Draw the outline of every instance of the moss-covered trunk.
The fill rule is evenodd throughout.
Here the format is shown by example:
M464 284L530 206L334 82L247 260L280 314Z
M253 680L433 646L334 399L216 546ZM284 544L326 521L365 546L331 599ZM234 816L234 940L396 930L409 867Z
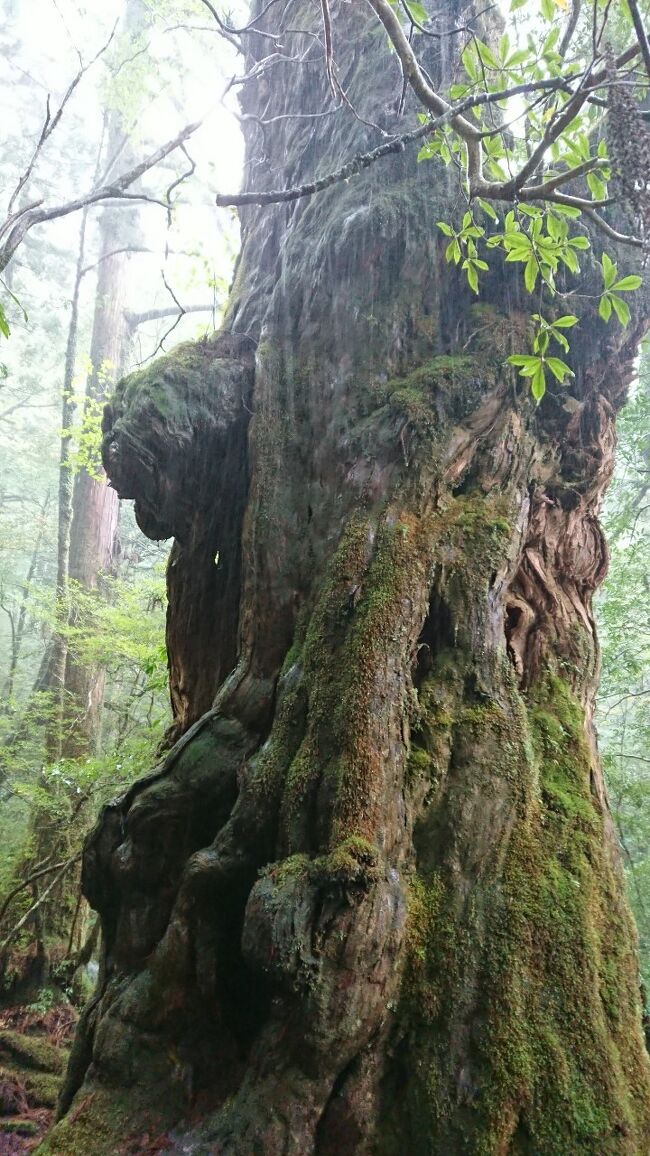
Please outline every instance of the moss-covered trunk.
M614 413L623 400L640 326L613 337L585 311L573 341L574 382L535 409L503 363L522 346L522 307L515 282L495 268L479 306L444 258L435 222L452 211L446 174L405 153L315 199L242 213L243 245L224 331L211 341L181 348L121 385L106 418L105 461L120 494L133 497L144 533L173 536L168 633L177 742L161 766L104 811L85 851L85 894L103 917L104 955L98 992L83 1016L49 1153L109 1153L161 1134L175 1151L243 1156L390 1156L640 1154L650 1146L650 1072L642 1038L634 934L627 911L590 717L598 660L590 600L607 562L596 510L611 468ZM318 45L308 64L281 63L246 87L245 109L274 122L247 121L250 184L277 188L329 170L377 134L346 110L314 121L281 119L287 111L319 111L327 84ZM376 62L384 44L353 4L335 12L335 32L350 93L363 118L394 128L400 77ZM287 13L290 27L318 27L318 12L296 4Z

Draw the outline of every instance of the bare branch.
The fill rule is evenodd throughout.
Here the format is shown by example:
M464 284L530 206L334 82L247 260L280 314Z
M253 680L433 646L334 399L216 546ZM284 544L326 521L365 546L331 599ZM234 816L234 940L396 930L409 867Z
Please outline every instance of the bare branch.
M234 38L249 33L254 33L277 42L282 38L278 35L261 30L255 26L278 0L270 0L256 17L246 25L240 28L235 28L225 23L209 0L201 0L205 7L209 10L222 34L227 39L241 52L240 46Z
M558 49L558 55L564 60L577 26L581 8L581 0L572 0L571 11L567 25Z
M129 327L134 328L149 321L164 319L169 317L176 316L179 311L178 308L163 307L138 313L128 312L124 314L127 323ZM214 302L207 304L188 305L181 310L182 314L212 312L214 308Z
M18 216L0 250L0 272L4 269L29 230L38 224L68 215L86 206L110 200L121 201L133 199L144 200L155 200L145 194L130 194L125 191L148 171L181 145L197 130L202 122L198 121L186 126L175 138L159 148L138 164L107 185L103 185L92 190L80 197L50 209L34 207L22 211ZM167 203L158 201L162 206L167 209Z
M11 216L14 203L31 176L43 146L55 130L71 97L86 73L108 49L114 37L119 22L116 21L107 40L87 65L81 67L69 85L55 114L51 118L50 109L50 94L46 99L46 111L45 120L38 140L26 169L17 184L10 198L7 208L7 217Z
M81 852L79 852L60 865L60 868L55 875L52 881L26 913L22 916L5 937L0 946L0 955L5 952L10 943L35 912L42 904L60 880L69 869L73 865L81 859Z
M598 168L605 167L609 162L600 158L593 158L546 180L536 186L527 186L525 191L528 198L544 199L562 185L578 178ZM604 204L609 202L600 202Z
M606 221L597 212L592 206L586 205L582 207L583 213L593 221L601 231L603 231L609 238L617 243L634 246L634 247L643 248L643 241L635 236L623 234L616 230Z
M650 79L650 45L643 21L639 11L637 0L628 0L628 4L632 18L638 42L649 79Z
M366 153L354 156L338 169L323 177L305 184L284 189L235 194L217 194L216 203L219 207L251 205L263 205L290 202L322 191L361 172L383 157L403 151L407 144L423 139L430 134L447 119L446 115L391 140Z

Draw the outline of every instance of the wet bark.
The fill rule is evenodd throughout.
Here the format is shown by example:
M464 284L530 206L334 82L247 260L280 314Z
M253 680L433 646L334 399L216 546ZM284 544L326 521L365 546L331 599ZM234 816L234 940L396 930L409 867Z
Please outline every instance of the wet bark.
M538 410L512 377L504 358L521 348L526 306L507 268L494 268L479 305L444 259L435 221L449 215L453 188L445 173L405 154L309 202L242 212L242 249L224 330L212 340L174 353L121 383L105 418L104 460L120 496L135 498L139 526L153 537L175 535L170 565L168 638L178 741L160 766L104 810L84 850L84 891L102 919L104 949L98 991L83 1015L48 1152L110 1152L159 1134L174 1152L276 1156L481 1154L640 1153L650 1144L650 1071L642 1037L635 946L590 718L599 660L590 599L606 568L606 550L596 513L612 467L615 414L625 395L643 319L612 335L585 308L572 347L575 377L569 390L551 390ZM247 183L274 188L326 172L371 141L372 129L343 112L325 121L247 123ZM364 118L395 128L401 83L373 26L344 3L334 13L348 90ZM271 86L263 76L246 89L245 110L268 117L322 108L327 86L319 53L307 67L279 63ZM295 4L290 26L310 28L317 15ZM429 67L435 77L446 64L433 48Z

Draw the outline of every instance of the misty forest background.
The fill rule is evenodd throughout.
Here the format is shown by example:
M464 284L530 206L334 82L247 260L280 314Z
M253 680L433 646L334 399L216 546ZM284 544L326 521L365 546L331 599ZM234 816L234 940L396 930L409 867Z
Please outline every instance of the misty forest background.
M153 763L170 721L164 636L166 543L149 543L136 528L130 506L108 491L98 457L102 406L116 377L137 368L181 340L194 339L218 326L237 250L237 226L231 211L214 208L215 190L237 188L242 170L236 98L237 60L198 0L132 0L127 3L1 0L0 7L1 188L6 202L25 171L44 124L64 102L63 113L45 141L29 181L29 195L67 201L105 174L129 167L191 122L204 123L137 184L132 198L46 223L31 232L3 276L0 293L10 333L0 335L0 985L5 998L45 1009L63 994L79 1003L89 987L96 941L92 914L79 896L80 848L100 805ZM616 472L602 513L611 551L609 574L597 602L602 652L602 677L596 722L640 940L643 977L650 987L650 654L650 351L643 352L631 397L620 421Z

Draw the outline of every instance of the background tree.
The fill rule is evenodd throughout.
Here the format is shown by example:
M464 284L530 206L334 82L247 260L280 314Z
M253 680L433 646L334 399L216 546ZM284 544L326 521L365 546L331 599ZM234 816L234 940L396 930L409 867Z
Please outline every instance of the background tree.
M11 265L11 282L26 312L10 301L12 332L7 348L0 430L5 461L3 606L9 642L1 754L4 801L0 938L5 987L26 998L26 989L14 986L26 970L31 1000L50 982L58 999L83 934L86 918L77 898L78 854L85 827L83 805L114 788L136 759L149 758L161 736L165 657L159 634L163 614L161 581L155 569L157 552L136 544L129 519L123 524L118 550L125 574L118 580L110 572L116 522L116 496L97 476L101 470L93 441L104 388L127 365L124 348L134 346L141 359L151 355L171 326L200 309L207 317L218 304L216 280L206 294L207 267L220 247L219 231L202 226L200 202L206 198L200 174L187 189L195 167L186 151L163 174L165 201L148 209L161 220L140 236L136 221L140 198L103 211L97 224L85 205L79 245L75 229L30 235ZM87 92L82 111L71 97L51 139L39 152L35 180L65 196L60 176L66 158L71 182L96 184L100 175L129 163L129 150L151 152L149 110L159 104L173 64L176 97L181 95L190 70L174 52L170 32L179 12L159 14L132 3L129 22L115 31L98 67L114 78ZM16 120L26 125L34 114L34 79L21 64L47 71L47 56L39 60L32 37L10 4L4 32L14 74L26 78L12 95ZM4 157L7 187L14 188L31 145L23 136ZM135 290L126 291L124 277L127 248L140 268ZM198 230L209 244L200 263L195 259L196 234L189 225L189 211L196 213ZM100 687L107 669L110 681L109 709L102 723ZM49 976L49 956L58 961L64 952L70 957L64 971ZM153 70L151 44L158 35L158 71ZM61 433L58 481L52 452ZM106 14L97 9L98 40L109 38L100 25ZM97 162L103 115L110 121ZM87 548L93 539L108 544L108 553ZM112 508L106 533L98 510ZM43 345L51 352L47 374L43 371ZM90 691L95 704L88 724L87 702ZM62 432L56 419L63 392ZM67 295L70 299L67 339L65 330ZM92 397L84 402L84 377ZM202 59L193 46L192 65ZM69 573L70 531L73 567ZM48 152L55 140L61 152ZM80 429L74 414L84 414Z
M242 99L248 153L242 207L242 248L224 327L214 339L180 349L120 383L105 418L104 462L121 496L134 498L138 525L152 538L175 536L168 582L172 699L180 739L159 766L103 811L84 852L84 891L102 919L103 951L98 989L82 1016L60 1105L63 1119L43 1150L63 1154L91 1144L99 1154L173 1127L159 1144L236 1154L374 1153L638 1153L648 1147L650 1066L644 1046L635 944L591 722L598 662L591 598L607 567L597 512L613 466L615 414L624 401L648 310L634 262L645 225L643 189L631 190L629 160L617 164L636 233L626 233L600 188L567 188L614 165L598 138L604 95L614 90L615 126L635 124L644 147L642 111L626 99L625 70L645 54L637 35L609 62L598 53L607 13L598 9L586 56L566 63L580 12L512 62L500 30L453 6L431 36L431 17L373 0L370 6L260 8L243 34L248 78ZM504 71L533 98L526 140L507 144L506 125L464 115L502 101ZM630 251L594 260L584 214L610 241L632 236ZM454 41L463 30L472 102L461 109L451 86L464 83ZM419 164L407 145L429 136L448 165ZM630 77L640 96L648 80L644 72ZM493 162L515 174L488 175ZM533 389L512 376L512 360Z

